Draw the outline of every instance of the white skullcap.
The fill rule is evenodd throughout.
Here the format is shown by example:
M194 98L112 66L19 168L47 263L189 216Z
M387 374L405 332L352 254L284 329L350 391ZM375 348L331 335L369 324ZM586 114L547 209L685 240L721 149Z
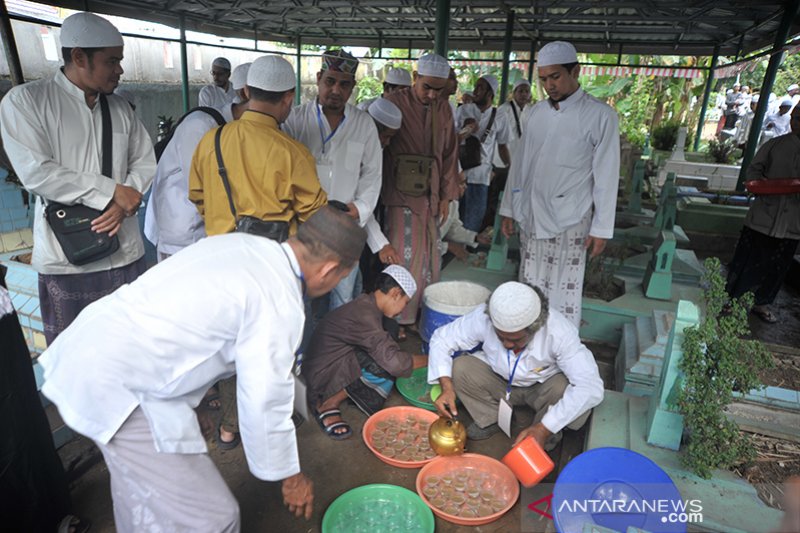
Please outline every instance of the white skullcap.
M134 94L127 90L117 87L112 93L124 98L131 106L136 106L136 98Z
M474 97L474 93L471 91L464 91L462 94L462 96L465 96Z
M733 89L727 89L726 94L726 95L729 94L733 94Z
M787 107L792 107L794 104L791 98L790 97L786 97L781 100L779 107L784 107L789 106Z
M446 79L449 78L450 67L446 58L436 54L425 54L418 59L417 71L419 75Z
M402 113L399 107L393 103L383 98L377 98L368 108L368 112L376 121L390 129L400 129L402 122Z
M480 78L487 82L491 89L492 89L493 95L497 95L497 91L498 89L499 83L496 77L492 75L485 75Z
M241 64L234 69L231 75L230 81L234 90L238 90L244 88L247 84L247 78L250 67L252 63L249 62Z
M412 81L410 73L406 70L401 68L391 68L387 73L384 81L389 84L405 86L412 86Z
M796 84L792 84L787 88L787 92L789 91L796 90L800 89L800 85Z
M417 288L416 283L411 273L403 267L399 265L390 265L381 272L392 277L398 284L409 298L412 298L416 292Z
M761 95L757 94L753 96L751 100L753 102L758 102L760 98L760 96Z
M536 319L541 315L542 303L537 293L529 286L519 282L505 282L497 288L491 295L489 303L489 312L493 326L500 331L508 333L518 332L533 324Z
M73 14L65 19L61 27L60 36L61 46L65 48L96 48L119 47L124 45L122 36L115 26L105 19L92 13L81 12Z
M266 55L258 58L252 63L247 76L247 85L253 87L268 91L277 92L287 91L296 87L296 81L295 72L291 64L281 56L275 55Z
M212 67L215 66L219 67L224 69L231 70L231 64L229 60L223 57L216 57L212 62Z
M523 78L515 83L513 87L512 92L514 91L521 86L525 85L526 86L530 87L532 85L531 84L528 80Z
M577 53L575 48L571 43L564 41L554 41L543 46L538 53L537 66L542 67L556 65L561 65L578 62Z

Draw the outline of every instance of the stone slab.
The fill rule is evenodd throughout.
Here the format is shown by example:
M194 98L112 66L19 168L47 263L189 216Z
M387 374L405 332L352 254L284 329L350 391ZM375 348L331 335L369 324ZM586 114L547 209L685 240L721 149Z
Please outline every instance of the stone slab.
M740 402L734 402L726 408L726 415L744 430L777 438L786 439L796 442L800 442L800 413L781 410L766 406Z

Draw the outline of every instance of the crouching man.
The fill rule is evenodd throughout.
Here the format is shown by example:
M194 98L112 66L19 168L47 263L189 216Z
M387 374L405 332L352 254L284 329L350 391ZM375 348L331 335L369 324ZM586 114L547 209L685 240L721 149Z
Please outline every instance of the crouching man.
M428 382L441 384L443 394L435 401L438 411L445 416L457 415L456 398L460 399L474 421L468 428L468 438L475 440L487 439L502 428L510 437L510 418L513 407L527 405L535 411L534 423L517 436L515 444L530 434L548 451L560 442L562 428L579 429L588 419L591 409L602 401L604 388L596 363L590 351L581 343L577 328L559 312L548 309L548 302L540 290L518 282L508 282L496 288L487 304L435 331L430 344ZM483 349L471 354L453 357L454 352L471 349L481 343Z
M308 402L318 422L327 435L336 440L342 440L351 437L352 429L341 417L339 406L348 396L368 417L381 409L397 377L409 377L416 366L425 366L425 358L402 351L396 341L399 326L391 319L401 313L416 292L416 284L410 272L399 265L389 265L379 276L376 290L369 294L363 294L351 302L327 314L315 330L302 365L302 372L307 384Z

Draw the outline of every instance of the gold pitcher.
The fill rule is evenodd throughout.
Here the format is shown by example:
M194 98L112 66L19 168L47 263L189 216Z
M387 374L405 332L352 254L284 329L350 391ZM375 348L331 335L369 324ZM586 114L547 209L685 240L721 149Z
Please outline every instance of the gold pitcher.
M429 429L429 440L431 448L439 455L445 456L463 454L467 438L466 430L462 422L454 418L441 417L432 424Z

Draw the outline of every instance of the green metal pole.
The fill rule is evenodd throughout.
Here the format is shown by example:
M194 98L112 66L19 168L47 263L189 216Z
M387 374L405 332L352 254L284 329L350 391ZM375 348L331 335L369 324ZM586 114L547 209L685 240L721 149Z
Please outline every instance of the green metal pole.
M296 38L296 79L295 102L296 106L300 104L301 95L302 91L302 82L301 63L302 59L301 50L301 37L299 34Z
M188 59L185 26L185 19L182 14L179 19L180 29L180 46L181 68L181 82L183 106L183 112L185 113L190 109L189 94L188 67Z
M435 53L444 57L447 57L448 47L448 39L450 16L450 0L436 0L436 22L435 45Z
M514 11L510 10L507 15L506 30L502 62L502 76L500 96L498 104L500 104L506 101L508 91L509 73L509 65L512 43L514 19Z
M2 37L3 46L12 81L12 85L16 86L24 83L23 73L16 43L11 23L5 2L0 1L0 34Z
M707 110L714 79L714 70L717 64L719 55L719 46L715 46L709 70L708 69L706 84L696 133L694 143L693 149L696 153L698 151L705 120Z
M744 155L736 188L737 191L743 191L746 178L747 170L755 154L756 149L767 107L768 100L767 96L771 93L778 68L784 55L782 51L790 32L793 20L800 10L800 0L791 0L786 6L781 22L776 34L776 38L773 50L762 85L760 93L763 99L759 101L753 119L747 144Z

